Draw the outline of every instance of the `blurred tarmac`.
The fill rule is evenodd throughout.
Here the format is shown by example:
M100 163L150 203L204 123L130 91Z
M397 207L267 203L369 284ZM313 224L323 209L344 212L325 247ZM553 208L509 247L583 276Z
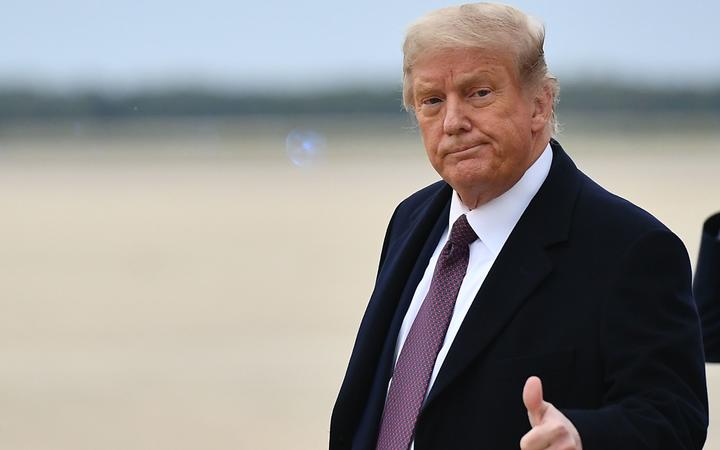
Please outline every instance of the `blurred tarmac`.
M287 160L283 124L266 132L211 128L170 138L132 133L66 135L42 134L0 138L0 359L0 447L15 450L326 449L330 413L373 282L385 226L397 202L435 179L413 130L394 133L379 128L326 131L326 154L312 164L298 168ZM720 208L719 156L720 133L568 134L559 139L581 169L610 190L646 208L677 233L685 243L694 265L703 219ZM720 406L720 364L708 366L712 418ZM707 449L720 449L720 427L712 423Z

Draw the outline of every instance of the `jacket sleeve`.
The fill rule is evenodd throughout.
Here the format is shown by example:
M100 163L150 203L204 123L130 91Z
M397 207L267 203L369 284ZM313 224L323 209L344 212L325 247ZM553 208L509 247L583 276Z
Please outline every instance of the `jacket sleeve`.
M701 450L705 441L708 423L707 395L700 325L691 291L691 272L686 250L678 238L668 230L655 229L638 238L618 261L608 285L607 297L603 307L601 347L605 358L604 381L606 386L600 408L589 410L563 410L564 414L572 421L581 436L584 450Z

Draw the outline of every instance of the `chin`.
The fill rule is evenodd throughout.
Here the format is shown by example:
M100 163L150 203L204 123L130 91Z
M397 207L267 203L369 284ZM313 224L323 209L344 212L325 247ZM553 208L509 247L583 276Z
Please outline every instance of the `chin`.
M483 173L448 173L447 176L443 176L443 179L457 191L469 191L484 190L484 188L491 184L492 177L490 177Z
M458 179L467 180L478 179L478 181L492 177L492 173L496 173L497 168L489 161L485 159L475 158L467 158L455 162L447 168L448 175Z

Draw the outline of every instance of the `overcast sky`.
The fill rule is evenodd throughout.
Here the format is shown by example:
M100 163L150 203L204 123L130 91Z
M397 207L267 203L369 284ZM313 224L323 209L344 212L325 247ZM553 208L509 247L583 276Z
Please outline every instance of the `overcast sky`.
M425 12L454 2L419 0L369 0L352 2L319 0L287 1L204 0L195 2L179 0L61 0L3 0L0 21L0 83L31 83L59 88L88 86L115 89L193 84L251 89L298 89L340 85L350 82L396 82L400 80L401 44L405 27ZM720 0L657 1L608 0L591 2L576 0L533 1L521 0L512 4L543 20L547 29L546 51L548 63L561 80L592 76L657 83L706 83L720 81L720 54L717 33L720 26Z

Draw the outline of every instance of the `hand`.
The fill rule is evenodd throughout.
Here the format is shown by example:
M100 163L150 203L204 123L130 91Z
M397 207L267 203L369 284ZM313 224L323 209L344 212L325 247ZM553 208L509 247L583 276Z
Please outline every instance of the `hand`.
M523 401L527 410L530 423L533 428L520 440L520 449L525 450L538 450L542 449L559 450L582 450L582 443L578 432L572 422L551 404L544 401L541 380L533 376L526 381L523 392Z

